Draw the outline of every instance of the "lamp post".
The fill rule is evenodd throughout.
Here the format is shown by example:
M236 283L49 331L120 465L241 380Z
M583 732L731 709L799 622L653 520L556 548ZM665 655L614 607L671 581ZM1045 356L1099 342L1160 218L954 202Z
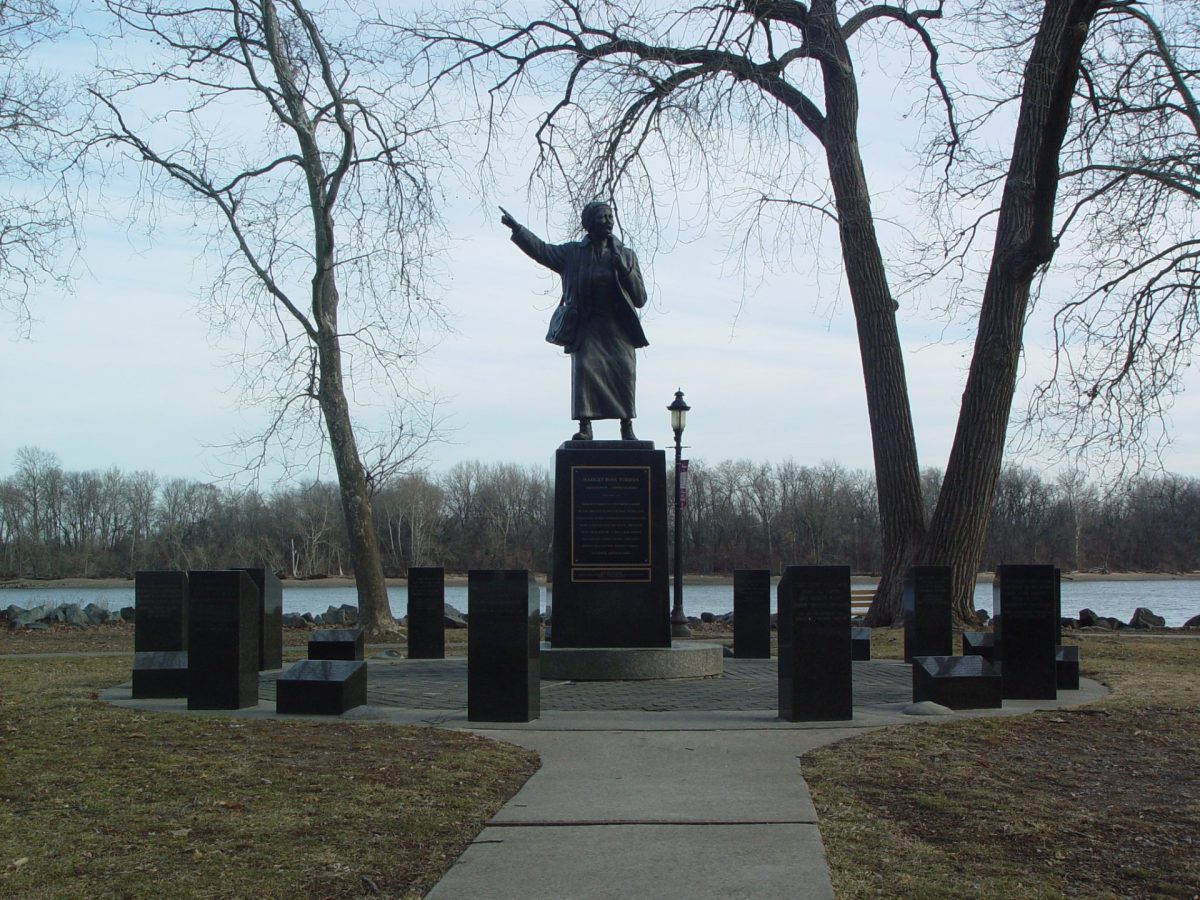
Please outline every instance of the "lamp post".
M672 637L686 637L691 635L683 608L682 555L682 529L681 525L682 503L681 466L682 436L686 423L686 416L691 407L684 401L682 390L677 390L674 400L667 408L671 415L671 426L674 433L675 447L674 524L673 605L671 616L671 625Z

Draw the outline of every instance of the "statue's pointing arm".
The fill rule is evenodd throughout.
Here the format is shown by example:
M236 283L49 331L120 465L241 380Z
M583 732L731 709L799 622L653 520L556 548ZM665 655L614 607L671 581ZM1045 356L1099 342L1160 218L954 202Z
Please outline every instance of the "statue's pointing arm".
M531 231L519 223L506 211L501 208L503 213L501 222L511 229L511 240L525 253L540 264L558 273L562 273L566 264L566 255L562 246L548 244Z

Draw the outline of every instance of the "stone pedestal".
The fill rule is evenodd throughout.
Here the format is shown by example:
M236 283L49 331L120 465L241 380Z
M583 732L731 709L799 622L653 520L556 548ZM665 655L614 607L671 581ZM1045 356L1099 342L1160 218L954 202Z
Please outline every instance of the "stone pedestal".
M853 719L850 631L850 571L848 566L796 566L787 568L779 584L777 598L779 716L789 721L828 721Z
M309 639L307 647L309 660L363 661L364 657L364 638L362 629L327 629L313 632Z
M930 701L952 709L1002 708L1002 682L1000 676L989 662L978 656L917 656L912 659L913 702Z
M733 594L734 654L737 658L770 658L770 602L771 574L769 569L753 570L735 570Z
M1000 663L1005 699L1055 699L1057 686L1056 664L1055 660L1059 622L1056 613L1056 591L1057 569L1048 565L1002 565L997 568L993 591L995 657Z
M953 650L951 568L947 566L912 566L905 577L903 604L905 649L905 661L910 663L915 656L952 656Z
M260 635L259 670L278 669L282 667L282 649L283 645L282 626L282 585L279 579L271 570L260 568L244 568L258 587L260 602Z
M259 625L260 608L257 586L244 570L189 571L188 644L188 709L239 709L257 705L258 669L260 644Z
M529 722L540 716L540 591L526 570L473 570L468 573L468 720L473 721L502 722Z
M445 602L444 569L440 567L412 567L408 569L407 604L407 654L409 659L441 659L445 657Z
M553 566L553 624L551 642L554 647L671 647L669 584L667 554L665 454L646 441L568 441L556 452Z
M276 712L285 714L340 715L352 708L367 704L367 664L362 661L330 660L307 660L294 663L277 681Z

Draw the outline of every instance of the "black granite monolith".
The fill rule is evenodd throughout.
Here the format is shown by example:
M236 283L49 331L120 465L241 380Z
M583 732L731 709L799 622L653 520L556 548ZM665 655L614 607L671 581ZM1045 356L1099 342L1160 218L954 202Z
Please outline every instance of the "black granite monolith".
M245 570L189 570L188 645L188 709L238 709L257 705L258 681L260 605L257 586Z
M1002 565L997 567L993 591L995 660L999 661L1005 699L1055 699L1057 683L1056 666L1056 651L1059 622L1056 612L1055 591L1056 569L1049 565Z
M851 656L853 661L871 661L871 635L872 631L871 627L852 626L850 630Z
M363 661L364 657L364 635L362 629L324 629L313 632L310 636L307 645L308 659L315 660Z
M1058 690L1078 690L1080 681L1080 670L1079 647L1075 645L1061 645L1056 648L1056 682Z
M134 652L171 651L186 651L188 647L188 573L181 571L136 571L135 576L135 623Z
M980 656L917 656L912 659L913 702L929 701L954 709L1002 708L1002 678L991 664Z
M540 711L540 591L526 570L471 570L468 574L468 720L473 721L506 722L527 722L539 718Z
M551 642L554 647L670 647L671 641L667 553L665 454L648 441L566 441L556 453L553 564L553 624Z
M753 570L734 570L733 613L734 655L738 658L758 658L769 659L771 655L770 638L770 604L771 572L766 569Z
M850 643L850 569L846 566L793 566L786 569L778 586L777 603L779 716L790 721L820 721L847 720L853 717L851 648Z
M367 703L367 663L363 661L333 660L305 660L294 663L277 681L276 712L284 714L337 715Z
M407 588L407 654L409 659L443 659L445 655L445 602L444 569L440 567L410 567L408 571Z
M903 599L905 662L911 662L914 656L952 656L953 650L951 566L911 566L905 578Z
M282 624L282 583L272 570L260 568L244 568L254 581L259 591L260 605L260 636L259 669L263 671L282 668L282 649L283 645Z
M994 636L992 632L972 632L964 631L961 636L962 656L979 656L990 662L995 662L994 651Z

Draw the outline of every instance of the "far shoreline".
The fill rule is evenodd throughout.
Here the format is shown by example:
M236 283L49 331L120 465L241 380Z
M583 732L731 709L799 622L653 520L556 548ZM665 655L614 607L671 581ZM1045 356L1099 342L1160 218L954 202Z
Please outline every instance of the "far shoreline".
M0 590L41 589L109 589L130 588L134 587L134 578L105 577L101 578L9 579L0 581ZM1148 572L1063 572L1063 581L1094 582L1200 580L1200 572L1174 573ZM299 579L284 578L281 583L287 588L308 589L354 588L355 578L348 576L329 576L317 578ZM733 586L733 575L684 575L684 585ZM464 585L468 582L466 574L447 574L445 580L447 585ZM877 584L877 575L853 575L853 584ZM385 580L389 587L407 586L406 578L389 578ZM991 582L995 573L985 572L977 575L977 582ZM545 575L537 574L534 579L540 584L546 584Z

